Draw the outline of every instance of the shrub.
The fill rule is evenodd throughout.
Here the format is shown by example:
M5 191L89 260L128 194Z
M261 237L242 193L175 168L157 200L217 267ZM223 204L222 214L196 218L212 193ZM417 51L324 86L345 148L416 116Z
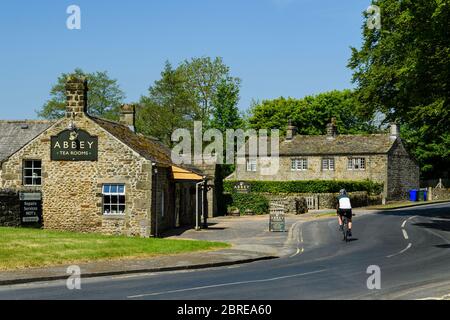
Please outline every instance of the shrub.
M246 194L233 192L233 193L227 195L228 201L228 207L235 207L240 210L241 214L244 214L246 210L251 210L255 214L259 215L261 214L265 214L269 212L269 203L267 199L262 195L254 193L250 193Z
M345 189L349 192L366 191L370 194L380 194L383 189L383 184L377 183L369 180L357 181L331 180L307 180L303 181L246 181L250 186L251 193L270 193L274 194L281 193L337 193L341 189ZM224 192L234 193L234 186L237 181L224 181Z

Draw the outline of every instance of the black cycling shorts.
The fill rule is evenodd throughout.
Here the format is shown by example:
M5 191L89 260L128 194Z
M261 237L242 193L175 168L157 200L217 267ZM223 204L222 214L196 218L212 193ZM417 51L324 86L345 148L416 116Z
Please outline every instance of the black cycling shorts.
M338 209L338 215L347 217L348 219L352 219L352 209Z

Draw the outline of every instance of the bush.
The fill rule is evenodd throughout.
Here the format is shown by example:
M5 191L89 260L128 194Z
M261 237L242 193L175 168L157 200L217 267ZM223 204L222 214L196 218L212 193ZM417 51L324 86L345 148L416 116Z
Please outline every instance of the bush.
M269 203L267 199L263 196L258 194L252 193L245 194L233 192L233 193L227 195L228 201L228 207L235 207L239 209L241 214L245 214L246 210L251 210L255 214L259 215L263 214L267 214L269 211Z
M370 194L380 194L383 190L383 184L378 183L368 180L361 181L317 180L307 180L303 181L246 181L250 186L251 193L270 193L274 194L281 193L336 193L345 188L348 192L366 191ZM234 193L234 186L237 181L224 181L224 192Z

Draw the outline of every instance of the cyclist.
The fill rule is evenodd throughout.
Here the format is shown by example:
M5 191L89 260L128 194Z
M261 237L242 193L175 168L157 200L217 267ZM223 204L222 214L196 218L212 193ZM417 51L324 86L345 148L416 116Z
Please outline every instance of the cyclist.
M343 225L342 216L346 216L348 220L348 236L351 237L352 235L352 208L351 204L350 199L345 189L341 189L337 198L337 211L339 226L340 231L342 232L343 230Z

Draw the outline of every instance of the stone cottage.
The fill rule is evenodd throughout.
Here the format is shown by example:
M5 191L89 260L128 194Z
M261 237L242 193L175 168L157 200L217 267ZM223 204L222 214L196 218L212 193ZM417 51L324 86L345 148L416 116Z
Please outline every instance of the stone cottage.
M236 171L226 179L242 181L255 180L289 181L294 180L363 180L368 179L372 181L384 184L384 195L385 200L406 199L408 190L419 187L419 166L407 151L400 137L397 125L391 125L389 132L385 134L355 135L342 135L338 134L334 118L327 126L327 135L297 135L295 126L289 125L285 139L280 142L279 151L280 155L279 162L279 169L277 175L260 175L261 166L260 159L248 155L248 149L245 160L237 161Z
M170 150L156 139L136 133L134 126L134 106L122 106L120 123L94 117L88 114L87 83L84 79L70 77L66 85L67 104L65 117L57 121L0 121L0 193L9 195L9 204L5 197L0 197L0 216L7 225L25 224L29 222L40 223L47 229L147 237L159 235L163 230L184 225L192 225L196 220L195 215L202 199L200 193L207 177L194 168L181 168L172 163Z

